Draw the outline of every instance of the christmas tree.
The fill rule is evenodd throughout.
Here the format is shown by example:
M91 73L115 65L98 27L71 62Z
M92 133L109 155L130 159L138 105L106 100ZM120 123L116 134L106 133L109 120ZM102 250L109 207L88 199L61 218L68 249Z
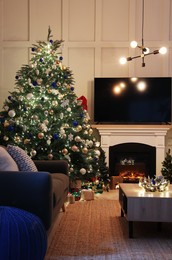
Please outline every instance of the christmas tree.
M92 128L90 124L90 119L86 109L82 106L82 102L77 97L74 91L74 82L73 75L70 69L62 64L62 55L61 50L62 40L52 40L51 30L49 27L47 41L41 41L31 47L32 56L29 65L25 65L16 73L14 90L4 102L3 109L0 113L0 144L7 146L8 144L17 145L22 148L30 155L33 160L49 160L64 159L68 161L70 178L73 180L79 179L84 180L88 180L93 177L102 178L108 177L108 170L104 161L103 164L101 159L102 150L99 143L94 136Z
M170 152L170 149L169 149L166 154L164 161L162 163L162 167L161 172L164 177L172 183L172 156Z

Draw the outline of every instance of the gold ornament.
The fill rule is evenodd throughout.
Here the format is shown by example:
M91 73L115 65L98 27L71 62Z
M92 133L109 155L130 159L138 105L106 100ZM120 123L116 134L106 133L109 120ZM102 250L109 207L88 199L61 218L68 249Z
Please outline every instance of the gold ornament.
M32 149L30 153L31 156L33 157L37 154L36 150L34 150Z
M91 135L93 133L93 129L89 129L89 134Z
M9 139L9 137L5 136L3 138L4 141L8 141Z
M72 151L76 152L77 150L78 152L78 147L74 145L71 147Z
M17 136L15 138L14 136L14 141L18 143L22 140L19 138L21 137Z
M80 136L76 136L75 139L76 142L81 142L81 137Z
M48 125L49 121L46 119L42 122L46 125Z
M27 99L30 100L33 98L33 94L32 93L28 93L26 96Z
M82 150L83 153L86 154L88 153L88 150L85 146Z
M7 121L4 122L4 127L8 127L9 126L9 122Z
M44 133L38 133L38 137L39 139L43 139L44 137Z
M99 184L99 180L96 180L95 183L97 186Z
M30 139L25 139L24 142L24 144L28 144L30 141Z
M48 154L48 159L51 160L53 159L53 154Z
M42 107L42 104L38 104L37 107L38 108L42 109L43 105Z
M66 155L68 154L68 151L65 147L62 151L63 154Z
M57 100L53 100L55 101L52 101L52 105L55 107L59 106L58 105L58 101Z
M32 119L36 121L37 119L38 121L38 116L37 115L33 115L32 118Z
M40 78L41 79L37 79L38 86L39 84L40 86L43 80Z
M88 118L84 118L84 122L87 123L88 123L89 119Z
M80 125L79 124L76 128L77 132L80 132L82 130L82 126Z
M51 139L48 139L47 142L48 145L52 144L51 143Z
M88 144L91 148L93 145L93 141L91 139L88 143Z
M54 114L54 110L51 109L49 112L50 115L53 115Z

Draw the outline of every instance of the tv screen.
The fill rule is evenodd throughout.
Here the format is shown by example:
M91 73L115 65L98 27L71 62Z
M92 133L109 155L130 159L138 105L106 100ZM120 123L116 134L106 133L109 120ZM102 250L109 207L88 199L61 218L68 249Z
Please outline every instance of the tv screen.
M97 123L108 124L106 123L121 124L171 124L171 77L153 77L151 78L94 78L94 122Z

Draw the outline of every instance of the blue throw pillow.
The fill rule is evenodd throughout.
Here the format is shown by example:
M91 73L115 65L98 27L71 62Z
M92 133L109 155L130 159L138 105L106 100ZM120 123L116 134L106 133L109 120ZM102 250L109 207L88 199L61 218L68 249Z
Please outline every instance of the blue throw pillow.
M8 152L14 160L18 166L19 170L22 171L27 171L38 172L38 170L32 159L29 156L23 149L17 146L9 145L7 145L7 150Z

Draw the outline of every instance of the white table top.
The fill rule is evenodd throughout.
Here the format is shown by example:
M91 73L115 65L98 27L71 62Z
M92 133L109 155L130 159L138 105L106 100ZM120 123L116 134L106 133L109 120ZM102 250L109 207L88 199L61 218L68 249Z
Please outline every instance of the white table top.
M169 185L165 191L161 192L157 191L153 192L148 192L146 191L137 184L125 183L120 183L119 186L120 186L127 197L128 198L132 197L137 197L152 198L172 198L172 184Z

